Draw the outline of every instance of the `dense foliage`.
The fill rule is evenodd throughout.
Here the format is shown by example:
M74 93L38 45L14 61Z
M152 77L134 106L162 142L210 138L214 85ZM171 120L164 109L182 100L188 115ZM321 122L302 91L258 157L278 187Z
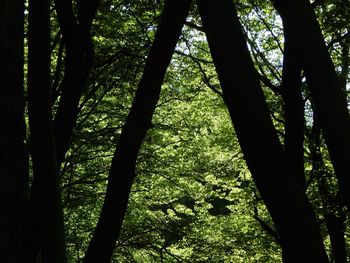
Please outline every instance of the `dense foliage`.
M138 158L137 175L131 195L121 238L118 242L115 254L115 262L277 262L281 260L272 222L255 188L232 130L231 123L221 97L221 92L198 16L194 8L184 30L162 88L162 94L152 124ZM96 91L83 108L63 174L68 251L74 261L83 257L91 233L98 217L99 206L103 203L105 183L111 157L142 69L143 59L152 40L160 8L154 1L144 1L140 4L126 1L105 1L99 10L94 27L97 68L89 83ZM282 75L283 32L279 16L270 4L253 1L239 1L239 13L256 66L261 78L274 122L283 140L283 102L279 91ZM329 212L343 213L335 199L337 191L326 149L320 140L316 141L310 137L314 125L312 109L306 89L304 95L306 124L305 165L309 195L313 201L329 252L331 250L323 217ZM349 54L348 27L345 21L348 14L335 3L326 0L316 8L331 53L340 75L348 83ZM311 156L316 149L323 157L323 166L316 168ZM325 188L321 191L319 183Z
M121 233L111 262L282 262L280 237L257 189L245 161L226 106L196 5L193 3L163 83L160 96L152 121L137 158L136 172ZM77 120L69 142L69 148L61 165L59 175L63 209L68 262L82 262L100 215L105 196L109 171L114 153L144 69L145 62L154 39L164 3L157 0L104 0L99 5L91 29L91 36L94 52L92 56L93 64L87 72L86 81L80 97ZM284 41L282 20L271 2L255 0L234 1L252 59L264 92L274 126L282 144L284 143L286 122L284 92L282 85ZM303 71L301 81L304 116L304 165L306 192L312 204L326 249L331 262L336 262L329 234L330 218L334 217L344 225L342 234L345 238L348 259L350 258L349 213L345 208L322 132ZM346 0L315 0L312 4L344 92L348 95L350 86L350 3ZM54 4L50 8L51 34L51 55L52 115L57 114L62 95L62 85L68 65L63 62L69 54L64 46L64 38L56 12L56 8ZM27 32L25 32L25 59L24 70L27 71ZM73 10L77 16L80 4L73 1ZM25 31L28 25L28 9L25 13ZM29 128L27 134L27 145L31 144ZM31 164L29 178L34 177ZM27 92L27 77L24 81Z

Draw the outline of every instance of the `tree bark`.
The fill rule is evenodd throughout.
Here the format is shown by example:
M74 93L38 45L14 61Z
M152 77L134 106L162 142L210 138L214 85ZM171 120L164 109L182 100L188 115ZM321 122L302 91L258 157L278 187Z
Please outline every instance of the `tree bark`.
M206 0L197 0L199 11L217 72L223 90L224 100L229 110L243 154L256 185L272 217L281 240L284 262L328 262L327 257L314 213L310 204L295 176L294 171L288 164L286 156L272 123L263 93L260 87L259 81L254 68L232 0L222 0L218 2Z
M23 76L23 50L24 18L24 1L2 0L0 3L0 78L1 82L0 87L0 121L1 125L0 132L0 209L1 213L0 222L0 262L9 263L13 263L24 262L22 240L22 230L24 209L27 196L28 176L28 169L27 156L25 143L26 135L24 117L24 99Z
M348 210L350 210L350 176L349 172L350 152L350 116L348 110L346 96L342 89L339 81L332 61L329 55L318 23L315 15L309 2L305 0L274 0L275 5L282 18L285 32L289 34L292 42L297 51L297 57L305 73L311 93L312 99L315 105L316 112L319 116L322 130L324 135L329 152L331 160L335 170L344 202Z
M40 254L40 262L46 263L61 263L66 262L65 241L63 214L56 156L56 151L54 142L51 109L51 86L50 65L51 61L50 38L50 1L45 1L29 0L28 41L28 114L29 118L31 147L30 148L32 158L33 170L33 178L26 231L26 260L29 262L37 262Z
M191 0L168 0L165 4L160 23L156 33L155 38L145 65L143 75L141 79L130 111L124 126L113 158L108 181L108 185L105 200L99 220L85 257L84 262L110 262L114 246L119 236L127 207L128 200L135 173L135 168L137 155L147 131L151 125L151 119L157 103L165 73L170 61L190 7Z

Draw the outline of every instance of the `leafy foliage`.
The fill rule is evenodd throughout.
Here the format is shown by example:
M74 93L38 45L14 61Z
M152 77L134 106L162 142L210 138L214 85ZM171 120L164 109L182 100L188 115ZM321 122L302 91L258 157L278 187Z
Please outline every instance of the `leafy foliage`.
M162 87L162 93L148 133L138 157L137 171L121 236L114 253L114 262L281 262L280 249L272 221L254 185L243 158L221 95L221 90L195 8L194 7L184 29ZM113 153L139 81L145 60L154 36L162 5L157 0L108 0L102 2L93 26L94 66L81 100L79 117L72 139L71 146L61 170L64 210L69 258L73 262L81 262L98 219L106 188L106 182ZM271 3L263 1L235 1L255 66L260 78L274 123L282 142L284 135L284 106L280 91L283 54L283 34L281 20ZM305 104L305 168L307 180L307 191L316 212L328 250L331 255L330 243L325 223L326 214L334 213L345 219L348 214L344 210L331 163L307 90L307 83L303 80L303 96ZM349 91L349 7L341 0L333 1L327 0L314 7L340 79L344 84L344 93ZM58 40L52 51L52 65L58 70L52 73L54 82L60 83L63 68L59 65L64 52L60 50L60 36L54 18L52 24ZM348 231L346 227L346 242L349 247ZM60 90L55 90L58 100Z

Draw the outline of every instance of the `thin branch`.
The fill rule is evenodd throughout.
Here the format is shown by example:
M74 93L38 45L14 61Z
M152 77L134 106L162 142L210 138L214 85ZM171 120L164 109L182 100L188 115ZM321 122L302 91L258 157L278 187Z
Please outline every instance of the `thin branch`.
M255 2L254 5L254 10L257 15L262 22L270 33L274 40L275 40L280 51L283 53L283 49L278 38L275 35L270 26L261 15L260 12L261 11L259 7L255 5Z
M325 0L315 0L312 4L311 2L311 6L314 10L316 8L325 2Z
M340 42L344 40L346 40L350 39L350 32L349 32L345 33L345 34L333 39L327 44L327 48L328 50L331 49L334 44Z
M186 20L185 25L191 28L195 29L199 31L204 32L204 31L203 27L195 24L195 23L188 21L187 22Z
M281 241L276 231L273 229L257 215L254 215L253 218L257 220L257 221L260 225L268 234L272 236L279 245L281 245Z

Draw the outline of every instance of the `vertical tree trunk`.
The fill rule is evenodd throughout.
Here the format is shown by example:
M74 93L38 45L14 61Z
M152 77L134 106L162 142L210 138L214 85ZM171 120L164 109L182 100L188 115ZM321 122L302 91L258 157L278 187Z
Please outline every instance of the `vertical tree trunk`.
M289 34L292 42L297 51L297 56L304 71L310 88L312 98L315 105L316 113L319 115L321 126L335 171L338 179L341 192L346 206L350 211L350 172L349 168L350 156L350 118L348 110L346 98L336 74L333 64L329 55L318 23L309 1L305 0L274 0L276 7L282 18L284 26L285 32Z
M79 100L86 84L86 80L92 65L92 55L93 51L90 33L92 22L99 4L99 0L82 1L78 1L78 22L73 12L72 0L55 0L55 4L56 8L59 25L62 30L63 39L65 46L66 53L64 78L61 84L62 91L57 112L55 116L54 127L58 166L60 166L69 147L71 135L77 119L79 106Z
M304 149L303 145L304 139L304 105L301 87L301 68L296 56L296 51L287 34L285 35L283 63L282 86L282 94L285 110L285 133L284 144L285 150L289 163L293 167L297 179L304 190L305 188L304 159Z
M274 129L262 91L247 47L235 9L231 0L212 1L208 0L197 0L199 11L217 72L223 90L224 100L229 110L245 159L253 177L255 183L270 213L278 231L281 240L284 262L328 262L327 257L314 213L304 192L293 173L292 167L288 166L286 155Z
M38 255L40 254L40 262L46 263L66 263L63 212L62 208L55 147L53 135L50 88L51 84L50 71L50 59L51 55L50 44L50 1L45 1L29 0L28 50L28 104L30 131L31 147L31 152L33 167L33 180L29 208L29 216L28 225L26 229L26 245L28 246L26 250L26 259L30 262L37 262Z
M0 3L0 82L0 121L1 125L0 132L0 209L1 213L0 222L0 262L7 263L24 262L22 246L22 221L27 192L28 169L25 145L24 99L23 78L23 51L24 1L2 0Z
M326 223L331 242L332 252L333 250L334 262L337 263L347 263L346 244L344 236L344 228L345 230L343 219L337 216L333 213L331 213L326 216Z
M332 210L335 209L341 213L342 213L341 208L344 205L335 205L334 202L335 196L331 192L329 188L326 183L327 179L326 169L320 149L322 143L320 125L318 115L314 113L313 118L313 126L311 131L310 146L310 152L312 164L312 176L316 177L318 189L321 201L324 208L329 209L332 204L333 204ZM332 251L331 254L331 262L340 263L347 263L346 246L344 235L345 228L344 223L342 217L337 215L332 211L325 215L325 220L328 232L330 238Z
M108 181L108 185L105 200L99 220L85 257L84 262L98 262L105 263L110 261L115 243L118 238L122 225L127 206L130 191L135 174L135 168L138 152L147 131L150 128L152 116L158 100L162 84L166 70L169 64L184 23L190 8L191 0L167 0L162 15L160 24L157 30L153 44L145 65L144 71L137 90L131 109L124 126L113 158Z

